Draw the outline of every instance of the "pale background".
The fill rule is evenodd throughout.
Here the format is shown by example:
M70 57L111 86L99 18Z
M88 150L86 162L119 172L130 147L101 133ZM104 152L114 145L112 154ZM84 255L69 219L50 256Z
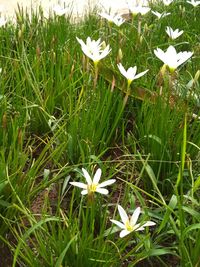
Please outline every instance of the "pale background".
M66 6L70 6L71 11L72 9L72 14L76 17L82 16L84 12L87 12L95 7L95 6L102 10L107 10L107 12L110 8L113 12L117 12L122 13L128 10L127 7L126 0L64 0L12 0L0 0L0 8L1 16L5 16L14 17L15 11L17 8L17 3L25 8L29 11L30 11L31 7L36 8L40 4L43 8L44 12L48 17L48 11L56 4L61 4L63 7L63 3L64 1Z

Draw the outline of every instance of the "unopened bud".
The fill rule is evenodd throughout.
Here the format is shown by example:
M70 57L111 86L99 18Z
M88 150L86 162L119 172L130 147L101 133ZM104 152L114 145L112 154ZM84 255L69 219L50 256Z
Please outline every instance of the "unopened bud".
M139 43L142 44L143 40L143 36L141 35L139 39Z
M119 61L121 61L123 57L123 54L121 48L119 48L118 53L118 57Z
M195 75L194 80L194 82L198 82L198 80L200 76L200 70L198 70Z
M103 50L104 49L106 48L106 44L104 40L101 44Z

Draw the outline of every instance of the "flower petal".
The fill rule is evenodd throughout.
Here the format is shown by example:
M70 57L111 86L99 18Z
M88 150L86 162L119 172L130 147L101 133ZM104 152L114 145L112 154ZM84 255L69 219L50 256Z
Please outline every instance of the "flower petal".
M129 219L127 214L124 209L123 209L121 205L118 205L118 209L121 219L125 226L126 223Z
M116 179L110 179L108 180L103 182L98 185L98 188L101 188L112 184L116 182Z
M156 223L152 221L147 221L146 223L141 226L143 227L152 226L156 225Z
M120 238L122 238L131 233L131 232L126 230L122 230L120 233Z
M94 184L98 184L101 177L102 172L100 168L98 168L94 176L93 181Z
M132 226L135 226L138 219L141 211L140 207L139 207L134 210L136 211L134 211L132 216L131 217L130 222Z
M92 180L88 172L87 173L87 169L86 171L83 167L82 170L84 176L86 180L88 185L91 185L92 184Z
M139 78L146 74L149 70L147 70L145 71L140 73L136 75L135 74L134 80Z
M128 79L127 74L127 72L121 63L117 64L119 70L124 77Z
M79 182L70 182L71 185L76 186L80 188L87 189L87 185L83 183Z
M97 186L96 192L106 195L110 192L108 190L103 188L98 188Z
M125 229L125 225L122 223L116 220L110 219L111 222L115 224L122 229Z
M83 190L82 189L81 194L84 195L88 194L88 190L86 189L87 190Z

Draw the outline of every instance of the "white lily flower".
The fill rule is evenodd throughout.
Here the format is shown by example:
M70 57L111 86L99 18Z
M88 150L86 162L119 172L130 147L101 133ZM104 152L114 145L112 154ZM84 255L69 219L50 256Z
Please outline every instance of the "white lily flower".
M170 27L167 26L166 28L166 32L171 39L174 40L179 37L179 36L183 34L184 31L183 30L179 31L179 29L174 30Z
M150 11L151 9L150 7L146 6L146 1L144 6L142 2L141 4L141 0L140 2L136 0L128 0L127 3L129 8L131 12L134 16L140 13L142 15L144 15Z
M122 207L123 206L118 205L118 209L122 222L115 220L111 219L110 221L115 224L120 228L123 229L120 233L120 236L121 238L129 234L134 231L141 231L145 229L143 228L149 226L153 226L157 223L150 221L148 221L143 224L141 223L137 223L141 211L140 207L136 208L131 217L132 218L129 218L126 212Z
M172 0L163 0L163 4L167 6L168 6L174 1Z
M86 56L93 60L93 61L96 66L98 62L109 54L111 50L108 44L103 50L102 47L104 43L105 42L100 43L101 41L99 38L97 41L93 40L89 37L86 39L86 43L82 42L84 41L82 40L77 37L76 38L79 43L80 43L82 50Z
M53 8L53 12L54 11L56 15L61 16L62 16L67 13L68 9L69 8L64 8L59 5L55 5Z
M154 50L154 54L165 64L169 67L170 71L174 71L178 66L182 64L190 58L193 54L193 52L188 52L186 51L177 53L176 49L172 46L169 46L166 52L165 52L159 48L156 49L158 50Z
M128 68L127 72L121 63L120 63L118 64L117 65L119 69L119 70L123 76L127 79L128 83L128 85L130 85L132 81L141 77L149 71L147 70L136 75L137 69L137 67L136 66Z
M150 11L156 16L157 16L158 19L165 17L171 14L172 13L166 13L165 11L162 13L160 13L156 11Z
M87 195L85 194L91 195L96 192L100 193L105 195L109 193L109 191L103 187L113 184L116 180L114 179L110 179L101 183L99 183L101 176L102 172L100 168L98 169L97 170L94 176L93 181L91 178L88 172L83 168L82 167L83 174L86 180L87 184L85 184L81 182L70 182L70 184L78 187L83 189L81 193L83 195Z
M98 14L103 18L107 19L110 23L113 23L119 27L125 22L125 18L124 20L119 14L115 15L117 14L108 14L104 12Z
M194 6L195 7L199 5L200 5L200 1L190 0L192 1L185 1L188 3Z
M7 22L7 20L5 18L1 17L0 18L0 27L5 26L5 25Z

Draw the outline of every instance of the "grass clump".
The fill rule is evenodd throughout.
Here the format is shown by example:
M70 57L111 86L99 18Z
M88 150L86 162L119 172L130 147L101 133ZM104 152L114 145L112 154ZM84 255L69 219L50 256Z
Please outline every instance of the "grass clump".
M198 6L194 8L190 3L174 0L169 6L159 3L149 3L152 10L171 13L158 19L153 13L130 15L118 26L101 18L95 14L88 15L85 20L74 24L69 17L52 15L47 20L41 11L33 13L31 19L19 9L16 24L9 22L0 29L0 83L1 87L0 104L0 256L5 258L4 266L75 266L163 266L199 266L200 238L199 188L200 184L199 167L200 144L199 87L200 59ZM167 27L183 30L183 34L173 41L165 31ZM167 49L173 49L177 52L166 56ZM100 183L99 171L103 171Z

